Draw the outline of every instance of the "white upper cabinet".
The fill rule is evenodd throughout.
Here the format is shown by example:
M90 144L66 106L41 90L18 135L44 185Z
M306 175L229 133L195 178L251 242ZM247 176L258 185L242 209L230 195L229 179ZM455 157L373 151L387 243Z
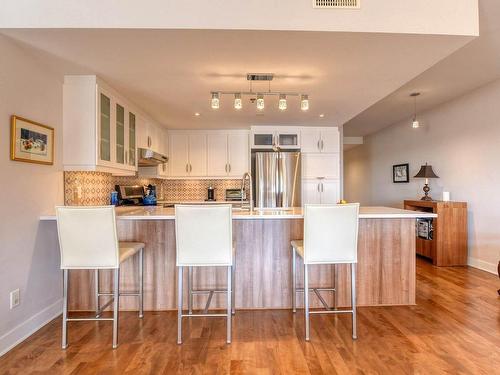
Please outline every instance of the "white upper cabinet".
M63 88L63 160L64 170L81 171L99 171L108 172L119 175L133 175L137 169L136 132L136 119L137 110L122 97L95 76L65 76Z
M189 135L185 133L174 133L169 133L169 156L170 172L170 176L177 176L184 177L189 175Z
M236 177L242 177L244 173L250 171L249 160L249 133L246 131L236 131L228 134L228 175Z
M220 178L236 177L240 178L245 172L249 170L249 146L248 131L237 130L223 131L176 131L169 131L170 148L169 153L169 163L170 169L169 178L185 177L197 177Z
M340 151L340 137L338 127L323 127L319 128L302 128L300 133L301 135L301 152L310 153L314 152L319 153L335 153Z
M228 165L228 138L227 134L223 133L210 133L207 137L207 155L208 175L218 177L227 175L229 170Z
M175 131L169 133L169 150L170 156L169 160L170 168L170 177L203 177L207 175L207 137L205 133L201 132L185 132Z
M165 133L163 128L149 120L142 118L140 124L138 131L138 148L150 149L161 154L165 155L164 151L166 147L164 145L165 142L164 137Z
M189 176L207 176L207 136L202 133L193 133L189 135Z
M300 128L278 127L256 126L251 128L251 149L272 149L276 147L283 149L299 149L301 141L300 138Z

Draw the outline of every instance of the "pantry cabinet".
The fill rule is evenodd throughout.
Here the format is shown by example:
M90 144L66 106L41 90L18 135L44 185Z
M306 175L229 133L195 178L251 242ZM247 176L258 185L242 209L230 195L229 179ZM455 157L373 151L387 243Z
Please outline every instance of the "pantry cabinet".
M306 128L301 128L300 135L301 133L301 151L308 153L336 153L340 151L340 134L337 127Z
M305 180L303 183L303 190L302 194L303 204L336 204L340 199L340 185L338 180L331 180L318 178L316 179Z
M99 171L108 172L119 175L133 175L137 169L136 132L137 127L136 120L137 110L120 95L95 76L65 76L63 88L63 162L64 170L71 171Z
M302 153L302 177L306 179L313 178L317 178L338 179L340 176L340 168L339 155L338 153L324 154L312 154Z

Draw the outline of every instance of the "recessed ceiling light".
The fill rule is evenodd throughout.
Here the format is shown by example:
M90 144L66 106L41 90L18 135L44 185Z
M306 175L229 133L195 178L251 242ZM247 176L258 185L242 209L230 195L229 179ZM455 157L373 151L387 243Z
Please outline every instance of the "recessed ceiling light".
M200 116L200 113L197 112L194 114L196 117Z
M320 118L324 118L325 115L324 114L320 114L319 116Z

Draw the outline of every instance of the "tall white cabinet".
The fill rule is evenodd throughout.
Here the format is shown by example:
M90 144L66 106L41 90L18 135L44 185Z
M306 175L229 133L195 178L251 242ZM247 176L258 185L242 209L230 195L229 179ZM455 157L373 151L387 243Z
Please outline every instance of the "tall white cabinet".
M340 163L340 134L337 127L321 127L307 128L301 128L302 175L302 204L335 204L341 199L340 194L341 172Z

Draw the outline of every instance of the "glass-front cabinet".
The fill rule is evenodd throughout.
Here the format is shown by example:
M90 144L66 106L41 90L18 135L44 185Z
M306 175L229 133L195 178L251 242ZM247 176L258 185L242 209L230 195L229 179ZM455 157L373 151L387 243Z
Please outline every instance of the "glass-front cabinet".
M130 112L129 113L129 122L128 126L129 134L129 138L128 161L128 165L134 167L135 167L136 163L136 117L134 113Z
M116 104L116 145L115 143L116 151L116 162L120 164L125 164L125 111L123 106Z
M128 106L122 101L103 89L99 87L98 95L99 101L98 105L99 113L98 136L99 144L97 164L107 168L115 168L121 170L136 171L136 118L135 114L129 110Z
M111 162L111 109L110 98L101 92L100 97L100 158L101 160Z
M275 148L286 149L300 149L300 133L297 128L293 129L284 127L280 128L263 126L256 126L252 128L251 135L251 147L254 149L271 149Z

